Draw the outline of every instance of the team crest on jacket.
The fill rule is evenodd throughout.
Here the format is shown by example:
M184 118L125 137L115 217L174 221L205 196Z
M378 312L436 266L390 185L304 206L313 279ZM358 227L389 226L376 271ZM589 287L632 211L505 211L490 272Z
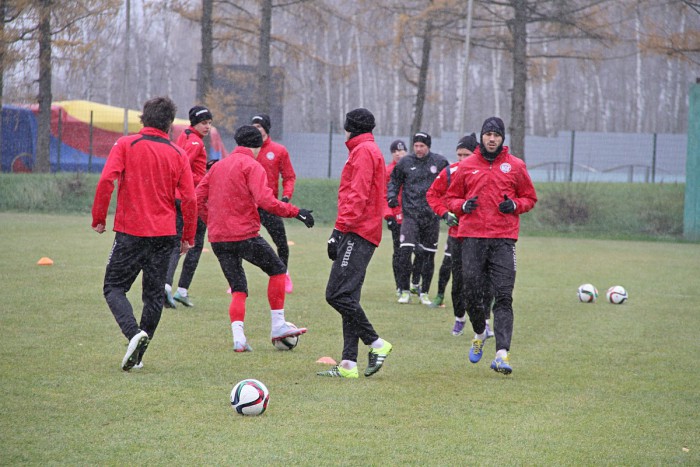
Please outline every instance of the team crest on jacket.
M437 173L437 167L433 165L433 166L430 167L431 174L432 173L434 174Z
M502 163L500 166L500 170L504 173L509 173L511 170L511 165L508 163Z
M275 154L271 151L266 154L266 158L269 160L273 160L275 158Z

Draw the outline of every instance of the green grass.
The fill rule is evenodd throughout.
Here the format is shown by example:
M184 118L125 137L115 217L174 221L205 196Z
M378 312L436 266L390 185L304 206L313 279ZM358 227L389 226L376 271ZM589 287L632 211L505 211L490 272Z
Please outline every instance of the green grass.
M204 253L191 290L195 309L166 310L146 357L144 370L125 373L118 369L127 344L101 296L102 274L114 234L97 235L90 228L90 216L0 213L1 344L0 349L0 464L167 465L635 465L700 465L700 382L694 362L698 352L700 244L523 237L518 243L518 274L515 295L515 330L511 355L514 372L509 378L488 369L495 348L489 340L483 361L474 366L467 361L469 338L451 336L451 308L435 310L417 305L396 305L390 268L390 242L385 241L373 256L361 300L378 332L395 346L384 368L375 377L341 381L314 376L326 366L314 362L321 356L339 358L342 344L339 316L325 303L324 292L331 263L324 257L329 226L307 230L294 220L287 223L291 246L291 271L296 287L286 302L287 319L310 329L293 352L278 352L269 343L269 312L266 300L266 277L254 267L247 267L250 285L246 332L255 352L237 355L232 351L226 285L213 253ZM238 417L229 406L229 391L243 378L260 378L271 391L270 409L261 417ZM589 281L602 292L616 283L626 287L631 297L625 305L577 303L576 288ZM129 295L138 310L141 301L138 281ZM35 265L42 255L53 258L54 266ZM359 361L362 370L367 361L364 352Z

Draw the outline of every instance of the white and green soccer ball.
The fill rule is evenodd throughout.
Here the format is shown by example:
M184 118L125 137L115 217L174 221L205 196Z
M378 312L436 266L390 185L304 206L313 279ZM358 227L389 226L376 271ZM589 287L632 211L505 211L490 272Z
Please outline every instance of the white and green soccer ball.
M272 345L277 349L282 351L286 351L294 349L298 344L300 336L290 336L292 337L287 337L283 339L279 340L272 341ZM297 326L290 322L285 322L288 326L294 329L297 329Z
M625 303L628 298L628 294L625 288L621 286L617 285L608 289L606 293L606 297L607 301L613 304L621 304Z
M579 286L577 293L578 298L580 302L587 303L593 303L597 300L598 294L598 290L592 284L589 283Z

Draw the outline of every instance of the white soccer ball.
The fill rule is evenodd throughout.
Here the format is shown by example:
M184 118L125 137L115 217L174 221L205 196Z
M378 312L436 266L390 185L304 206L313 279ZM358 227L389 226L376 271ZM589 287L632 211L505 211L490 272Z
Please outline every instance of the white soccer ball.
M625 288L621 286L617 285L609 288L606 293L606 297L609 302L613 304L623 304L628 298L628 294Z
M598 290L591 284L582 284L578 289L577 294L580 301L584 303L593 303L597 300L598 294Z
M253 379L244 379L235 385L231 392L230 399L232 408L239 414L244 415L256 416L264 413L268 407L270 395L266 386L260 381Z
M299 336L293 336L278 340L272 341L272 345L277 349L283 351L291 350L295 348L298 344ZM286 322L287 325L292 328L297 329L297 327L292 323Z

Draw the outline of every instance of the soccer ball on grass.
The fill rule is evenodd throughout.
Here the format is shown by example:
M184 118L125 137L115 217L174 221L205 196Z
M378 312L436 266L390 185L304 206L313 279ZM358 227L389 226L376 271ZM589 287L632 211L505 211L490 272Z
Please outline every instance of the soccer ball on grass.
M277 349L283 351L291 350L295 348L298 344L299 338L301 336L291 336L280 340L276 340L272 341L272 345ZM293 323L287 322L286 323L288 326L294 329L298 329Z
M256 416L264 413L268 407L270 395L266 386L260 381L253 379L244 379L235 385L231 392L230 399L232 408L239 414L244 415Z
M577 293L579 301L586 303L593 303L597 300L598 294L598 290L591 284L586 283L580 286L578 289Z
M609 288L606 293L606 298L610 303L615 304L623 304L628 298L627 290L623 287L618 285Z

